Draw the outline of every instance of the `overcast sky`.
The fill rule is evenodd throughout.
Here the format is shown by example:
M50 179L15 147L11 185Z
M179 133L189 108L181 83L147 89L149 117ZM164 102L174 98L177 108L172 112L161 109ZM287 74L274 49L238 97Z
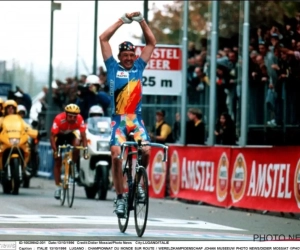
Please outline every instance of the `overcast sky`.
M50 33L50 1L0 1L0 60L6 60L10 62L15 59L28 68L31 64L35 71L47 72L49 65ZM94 1L66 1L61 3L61 10L54 12L54 40L53 61L54 67L60 66L75 72L76 55L78 50L80 58L79 65L80 73L86 73L84 63L91 72L93 60L94 12ZM102 33L105 29L119 18L125 12L141 11L143 14L143 1L98 1L98 35ZM125 40L129 40L135 43L141 42L132 38L133 34L141 36L141 30L139 24L135 22L129 25L123 25L114 35L111 40L111 45L115 56L117 53L119 43ZM149 9L154 3L160 8L169 1L149 1ZM97 52L98 65L103 65L99 42L97 45L98 53ZM148 19L152 18L151 12Z

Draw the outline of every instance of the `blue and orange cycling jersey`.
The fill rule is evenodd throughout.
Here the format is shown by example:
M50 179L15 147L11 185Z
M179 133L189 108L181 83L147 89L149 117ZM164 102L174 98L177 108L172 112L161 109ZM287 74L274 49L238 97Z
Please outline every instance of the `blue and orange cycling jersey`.
M141 114L142 96L142 78L143 72L147 64L140 57L135 61L133 67L129 70L124 69L112 56L106 60L105 63L107 70L107 80L110 85L110 94L112 97L112 115L137 114Z

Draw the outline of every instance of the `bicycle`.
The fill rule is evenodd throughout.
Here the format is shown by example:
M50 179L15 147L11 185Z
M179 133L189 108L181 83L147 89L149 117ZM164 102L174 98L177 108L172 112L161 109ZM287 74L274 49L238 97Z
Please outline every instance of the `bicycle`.
M128 147L128 152L126 162L123 169L123 176L127 176L127 186L128 192L124 194L125 205L125 218L118 218L118 225L121 232L123 233L126 231L129 221L130 211L134 210L135 229L138 237L142 237L146 228L148 214L149 204L148 181L148 177L146 169L142 165L142 148L146 146L155 147L159 147L164 149L164 156L163 161L166 162L167 158L168 147L162 144L156 143L143 143L139 140L136 142L132 141L128 141L124 142L121 146L121 154L119 155L119 159L123 160L124 155L126 147ZM137 160L134 172L133 170L132 163L132 158L133 154L137 156ZM141 189L144 193L144 197L142 200L139 196ZM131 151L133 146L137 151Z
M67 144L65 145L59 145L58 150L58 157L60 157L62 149L66 149L64 153L64 156L62 160L62 165L64 168L64 176L62 182L62 190L61 194L60 199L61 206L63 206L67 195L68 205L71 208L73 204L74 200L75 190L75 165L72 159L73 155L72 154L74 149L85 150L86 148L82 146L74 146Z

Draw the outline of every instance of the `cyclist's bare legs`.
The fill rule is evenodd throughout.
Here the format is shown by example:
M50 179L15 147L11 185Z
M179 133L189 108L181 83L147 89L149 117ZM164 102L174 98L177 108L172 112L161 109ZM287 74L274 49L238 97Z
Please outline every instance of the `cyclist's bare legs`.
M145 146L144 148L143 146L142 162L143 167L146 168L147 168L149 164L150 154L150 148L149 146Z
M76 164L79 158L79 153L80 153L79 149L74 149L73 152L72 156L74 164L75 162ZM77 138L74 138L72 142L72 146L80 146L81 144L81 140ZM77 165L77 171L79 171L79 167L77 163L76 167Z
M122 164L122 160L121 160L117 157L119 156L121 151L120 146L111 146L112 167L112 176L115 189L117 195L119 195L123 194L123 181Z

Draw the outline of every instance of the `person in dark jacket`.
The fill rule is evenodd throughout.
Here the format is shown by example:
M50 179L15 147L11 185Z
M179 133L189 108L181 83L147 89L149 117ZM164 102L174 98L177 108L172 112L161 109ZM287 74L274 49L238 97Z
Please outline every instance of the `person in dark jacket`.
M220 116L218 121L217 122L215 131L216 139L217 144L226 145L236 145L236 129L234 121L232 120L230 115L227 113L222 113Z
M172 131L174 142L179 142L180 138L180 114L178 111L175 115L175 122L174 122Z
M205 143L205 126L203 121L202 120L202 113L200 109L194 108L190 108L188 111L188 115L189 121L187 122L186 131L186 144L191 144L204 145Z
M13 100L15 100L16 101L18 105L24 105L27 111L25 118L29 118L30 114L30 112L32 105L32 100L29 94L28 94L23 91L18 87L16 87L17 91L14 94Z
M102 108L106 117L108 114L108 108L110 104L111 100L109 95L103 91L99 91L100 85L100 81L98 76L94 75L89 75L86 80L86 82L84 86L79 89L78 93L78 97L76 103L79 107L81 111L81 115L85 121L88 117L88 113L90 108L95 105L100 105Z

